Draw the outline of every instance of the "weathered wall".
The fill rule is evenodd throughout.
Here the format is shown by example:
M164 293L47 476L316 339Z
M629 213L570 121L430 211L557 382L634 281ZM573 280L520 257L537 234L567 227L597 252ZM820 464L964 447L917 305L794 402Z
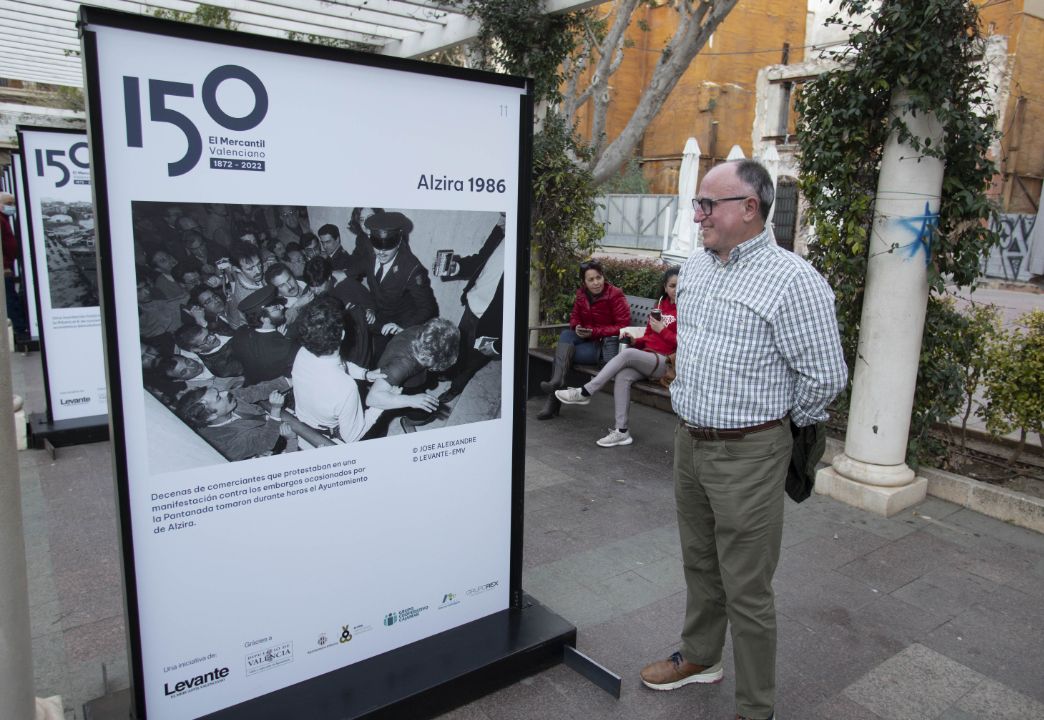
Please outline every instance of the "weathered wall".
M1001 129L1004 135L1001 141L1000 164L1001 175L997 184L1000 204L1006 213L1035 213L1037 201L1041 192L1041 179L1044 174L1044 80L1044 6L1043 0L1016 0L995 4L977 0L983 6L982 19L985 33L1008 36L1008 52L1010 59L1010 92L1001 111Z
M1036 220L1036 214L1004 214L994 218L991 225L999 234L1001 238L1000 244L983 263L982 268L983 274L989 277L1008 280L1027 281L1032 277L1029 267L1030 236Z
M805 45L821 47L839 42L837 28L823 28L822 21L837 9L829 0L741 0L680 80L658 117L649 126L637 152L652 193L671 193L676 189L682 149L687 138L696 136L702 151L701 174L727 154L732 145L739 145L747 156L761 152L774 124L778 128L778 106L764 101L758 109L756 83L759 69L782 62L784 42L790 44L789 65L815 60L819 52L802 50ZM987 0L974 0L982 6L983 32L1006 38L1008 59L1003 71L992 78L999 85L998 110L1004 135L998 148L1000 170L994 192L1006 213L1034 213L1044 171L1044 68L1044 0L1010 0L998 3ZM628 34L634 46L627 50L625 60L611 81L612 98L607 119L607 136L612 140L625 125L653 71L659 53L676 26L676 15L671 8L662 5L638 10ZM590 134L590 118L580 115L580 131ZM647 31L639 30L637 19L645 20ZM790 160L786 148L780 148L785 164ZM611 13L611 2L599 7ZM999 47L993 43L989 55ZM792 113L788 129L793 129Z
M739 145L748 157L752 153L750 129L754 120L755 86L758 70L765 65L781 62L785 43L790 43L789 63L803 60L807 0L740 0L682 77L656 119L649 126L637 152L652 193L675 193L683 148L688 137L696 137L704 156L700 174L710 167L714 158L723 159L733 145ZM611 140L621 131L650 79L661 50L675 30L678 15L669 6L637 9L628 37L635 44L626 51L625 60L611 81L612 98L607 119L607 134ZM590 118L582 116L580 127L582 133L590 133ZM638 29L639 18L647 22L648 31ZM608 12L611 4L600 7Z

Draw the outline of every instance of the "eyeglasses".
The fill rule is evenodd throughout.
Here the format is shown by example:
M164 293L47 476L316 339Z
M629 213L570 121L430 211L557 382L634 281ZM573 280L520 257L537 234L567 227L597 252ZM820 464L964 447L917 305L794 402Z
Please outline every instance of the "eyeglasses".
M710 216L715 206L719 203L729 201L744 200L752 196L736 196L718 199L714 199L699 197L693 198L692 203L694 211L700 211L706 216Z

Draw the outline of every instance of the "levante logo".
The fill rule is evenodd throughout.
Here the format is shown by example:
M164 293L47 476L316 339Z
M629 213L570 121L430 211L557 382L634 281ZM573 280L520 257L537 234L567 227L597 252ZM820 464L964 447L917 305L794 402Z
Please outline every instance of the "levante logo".
M222 682L229 676L229 667L221 667L197 676L176 682L172 688L169 683L164 683L164 692L166 696L171 697L177 696Z
M234 132L244 132L259 126L266 116L269 106L269 97L265 86L257 75L246 68L236 65L225 65L214 69L203 79L200 98L207 116L221 127ZM147 85L149 120L155 123L166 123L174 126L184 135L186 146L185 154L178 160L168 163L168 176L173 177L187 173L196 167L202 155L203 147L202 136L194 121L184 113L168 106L168 102L179 102L174 98L195 98L196 92L195 84L148 78ZM124 75L123 83L127 147L142 148L144 144L141 78ZM246 114L238 117L230 114L218 103L218 90L225 81L238 81L246 84L253 96L253 106ZM251 141L226 138L230 144L263 147L263 141Z

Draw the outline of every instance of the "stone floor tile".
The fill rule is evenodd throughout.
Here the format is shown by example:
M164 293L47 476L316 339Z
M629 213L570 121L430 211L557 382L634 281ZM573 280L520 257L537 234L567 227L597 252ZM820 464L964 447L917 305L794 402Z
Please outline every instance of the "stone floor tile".
M1006 581L1008 586L1032 596L1044 598L1044 556L1037 559L1035 563L1030 564L1023 572L1014 574L1015 575Z
M1044 703L1044 686L1041 682L1041 669L1044 665L1044 646L1040 639L1039 620L1029 623L1018 621L993 607L977 606L927 634L922 641L924 645L953 659L992 679L1009 686L1039 701Z
M127 645L124 621L122 615L103 619L93 623L76 627L64 633L67 659L71 663L81 662L108 661L124 657Z
M992 720L1026 720L1030 718L1044 718L1044 704L1015 691L1001 683L990 680L986 680L974 688L955 703L956 709L966 713L973 718L988 718Z
M929 633L946 623L949 618L944 616L927 612L888 595L884 595L864 606L850 618L849 629L858 635L883 639L887 639L901 647L920 641Z
M848 627L852 614L857 614L860 608L875 601L880 595L861 581L844 576L830 570L825 570L796 588L780 587L776 593L776 606L778 611L811 627L817 627L825 623Z
M619 612L627 612L647 606L658 600L662 599L675 592L648 580L634 571L627 571L604 580L586 585L595 594L603 597Z
M880 716L884 720L923 720L937 717L957 698L970 691L985 679L981 674L922 645L915 644L881 664L844 690L846 697Z
M572 482L572 477L549 464L536 459L527 459L525 474L525 487L527 492L565 483Z
M1024 548L1038 555L1044 554L1044 535L1027 529L1018 527L973 511L963 508L946 519L951 522L981 535L987 535L992 538Z
M918 531L898 539L839 568L837 572L860 580L876 590L888 593L904 586L941 565L955 560L960 554L960 548L928 533Z
M437 716L437 720L490 720L489 716L474 704L470 704L443 714Z
M647 580L667 590L672 593L686 590L682 564L678 558L670 557L646 564L633 570Z
M56 596L51 601L38 602L35 596L29 608L30 615L31 637L36 638L63 630L62 623L63 617L61 600Z
M805 541L788 547L788 553L799 555L819 568L836 569L887 544L889 540L849 526L837 526L831 534L829 527L825 533L820 533Z
M926 611L951 617L956 616L978 602L986 600L1000 588L998 584L973 574L947 566L943 566L922 576L893 592L892 596Z
M66 693L65 684L67 664L65 648L64 635L60 630L32 637L35 690L37 696L44 697L52 695Z
M836 695L813 707L809 720L883 720L883 718L866 708L842 695Z
M943 519L963 509L962 506L932 496L928 496L921 502L912 508L914 515L918 517L939 520Z
M891 518L883 518L839 502L824 501L818 504L815 509L825 518L840 523L889 539L896 540L917 531L921 527L910 511Z

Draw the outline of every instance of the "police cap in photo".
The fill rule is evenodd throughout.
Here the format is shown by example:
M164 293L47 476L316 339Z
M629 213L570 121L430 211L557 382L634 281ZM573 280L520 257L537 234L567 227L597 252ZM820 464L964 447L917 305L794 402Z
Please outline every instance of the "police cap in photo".
M277 296L276 288L270 285L266 285L243 298L238 307L241 313L257 311L266 306L281 304L286 302Z
M408 237L413 227L412 223L408 217L398 212L389 212L372 215L364 222L372 243L375 248L384 250L393 248L400 242Z

